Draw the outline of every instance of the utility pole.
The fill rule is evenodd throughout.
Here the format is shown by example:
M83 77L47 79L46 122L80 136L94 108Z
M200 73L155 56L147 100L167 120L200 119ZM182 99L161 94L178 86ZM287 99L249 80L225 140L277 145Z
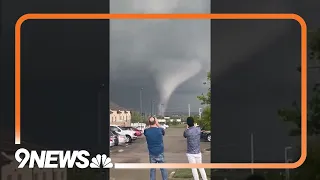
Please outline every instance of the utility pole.
M155 113L154 112L154 102L155 101L151 100L151 115L152 117Z
M150 116L153 116L153 100L151 100L150 107Z
M191 114L191 108L189 103L188 105L188 115L190 118Z
M285 146L284 153L285 163L288 163L289 162L288 155L288 151L293 148L290 146L286 147ZM290 180L290 170L289 169L285 169L285 175L286 173L285 178L286 180Z
M199 108L199 118L201 121L202 113L202 108Z
M164 116L164 104L161 104L161 116L165 117Z
M141 117L143 113L142 107L143 109L142 102L143 104L142 99L142 94L143 88L141 88L140 91L140 113Z
M252 132L251 135L251 163L254 163L254 136ZM254 169L251 169L251 174L254 174Z

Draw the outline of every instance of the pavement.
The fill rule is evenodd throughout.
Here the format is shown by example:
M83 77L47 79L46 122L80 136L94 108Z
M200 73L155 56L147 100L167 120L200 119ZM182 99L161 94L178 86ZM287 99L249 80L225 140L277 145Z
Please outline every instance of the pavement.
M122 146L118 146L110 148L110 156L112 160L112 163L149 163L148 152L145 137L142 136L132 143ZM164 151L165 159L167 163L188 163L186 155L186 140L183 135L184 128L168 128L164 137ZM132 170L128 169L110 169L110 180L145 180L149 179L149 169L136 169ZM203 163L210 163L210 152L203 152ZM210 147L210 142L201 142L201 149L205 149ZM160 170L157 170L157 179L161 180ZM169 174L174 170L168 168Z

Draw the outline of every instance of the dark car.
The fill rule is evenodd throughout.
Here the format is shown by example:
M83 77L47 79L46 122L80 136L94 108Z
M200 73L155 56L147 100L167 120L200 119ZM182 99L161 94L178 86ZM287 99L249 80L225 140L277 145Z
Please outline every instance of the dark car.
M110 139L111 137L114 141L114 145L117 146L119 145L119 138L116 132L110 131Z
M201 139L202 139L206 141L211 142L211 131L207 131L203 129L205 128L201 128Z

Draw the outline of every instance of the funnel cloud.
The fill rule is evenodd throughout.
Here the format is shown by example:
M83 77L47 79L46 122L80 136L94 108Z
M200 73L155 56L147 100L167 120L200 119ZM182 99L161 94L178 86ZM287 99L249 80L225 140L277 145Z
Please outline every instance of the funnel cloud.
M185 85L185 83L193 78L198 81L192 89L200 93L204 87L201 87L203 78L209 69L210 55L210 20L197 21L185 20L132 20L128 21L124 20L111 20L111 38L110 53L111 59L111 81L123 82L128 81L138 84L144 88L143 96L144 104L149 103L151 99L156 99L157 105L163 104L162 107L165 112L170 106L170 100L177 90ZM192 6L185 6L192 1L186 3L180 0L166 1L122 1L121 3L117 1L111 1L111 13L173 13L181 10L189 12L210 12L209 6L203 1L192 3ZM196 99L197 94L194 92L191 96L187 94L188 98L184 98L179 102L171 105L182 107L181 111L187 111L187 103L199 105ZM134 74L129 74L130 70L138 73ZM137 106L139 102L135 101L133 106ZM151 85L146 85L145 81L149 81ZM139 89L136 84L134 88Z

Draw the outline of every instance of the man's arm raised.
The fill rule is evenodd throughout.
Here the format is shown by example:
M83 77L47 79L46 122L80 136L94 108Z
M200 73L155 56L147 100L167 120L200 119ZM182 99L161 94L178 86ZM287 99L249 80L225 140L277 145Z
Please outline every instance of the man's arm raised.
M187 125L185 130L183 134L184 137L187 138L187 131L189 127L188 125Z

